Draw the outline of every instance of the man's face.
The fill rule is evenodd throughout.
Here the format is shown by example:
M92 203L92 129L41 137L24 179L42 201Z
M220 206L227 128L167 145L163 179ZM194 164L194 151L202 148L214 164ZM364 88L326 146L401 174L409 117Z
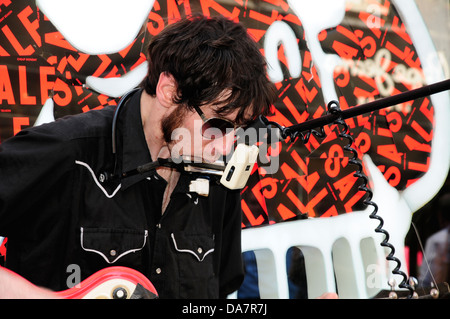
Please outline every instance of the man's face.
M191 111L185 107L180 105L172 113L165 117L161 123L165 141L168 145L172 158L176 158L182 156L192 157L194 161L213 162L228 154L232 149L234 142L235 129L229 129L224 133L217 129L211 128L209 132L213 136L210 140L202 136L202 129L203 121L197 112ZM212 106L205 105L201 108L206 118L210 118L217 117ZM234 111L234 112L222 117L233 123L239 110Z

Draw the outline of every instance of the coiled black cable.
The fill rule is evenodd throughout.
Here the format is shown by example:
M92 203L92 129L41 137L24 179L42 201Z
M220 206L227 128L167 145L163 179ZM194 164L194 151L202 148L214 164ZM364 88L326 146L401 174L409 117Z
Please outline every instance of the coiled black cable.
M379 223L374 232L383 234L386 238L379 244L383 247L391 249L385 259L396 263L396 267L392 271L393 274L402 276L403 280L399 285L400 288L405 288L409 290L409 294L408 298L412 298L415 292L415 288L408 284L408 277L404 272L400 270L401 266L401 261L395 256L395 247L389 243L390 236L388 232L383 228L384 224L384 220L378 214L378 205L372 200L373 196L373 192L367 187L369 181L367 176L364 173L362 163L358 157L358 153L352 146L354 141L353 137L349 134L349 128L343 117L343 113L337 101L332 101L327 104L328 114L334 118L334 123L343 128L339 132L339 136L348 140L348 144L344 146L344 150L353 153L348 162L358 167L353 175L363 181L358 190L365 192L366 196L363 202L366 206L372 206L373 210L369 217L378 221ZM265 125L275 127L280 130L280 137L283 139L291 138L291 142L300 137L303 143L307 143L312 134L320 138L324 138L326 136L323 125L317 131L313 129L308 129L305 133L296 126L288 127L283 127L277 123L268 120L264 116L261 119Z
M372 206L373 210L369 217L370 218L379 221L379 225L375 228L375 232L383 234L386 238L379 244L383 247L391 249L385 259L396 263L396 267L392 271L393 274L400 275L403 279L399 286L399 287L408 289L410 293L408 297L411 298L414 294L414 288L408 284L408 277L404 272L400 270L401 266L401 261L395 256L395 247L389 243L390 236L388 232L383 228L384 224L384 220L378 214L378 205L372 201L373 196L373 192L367 187L368 183L368 178L363 171L363 167L356 150L352 147L354 139L349 133L349 128L347 124L340 115L342 111L337 101L331 101L328 105L328 112L337 116L338 116L334 123L342 127L342 130L339 130L339 136L348 140L348 144L344 146L344 150L351 152L352 156L349 160L350 163L357 166L354 176L362 180L362 184L358 188L358 190L366 192L366 196L363 202L366 206Z
M260 120L268 127L274 127L279 129L280 133L280 137L285 141L288 137L293 143L299 137L305 145L309 140L312 134L313 135L319 138L323 138L326 137L323 126L319 127L318 131L314 129L310 129L305 131L294 130L289 127L284 127L277 123L269 120L265 117L261 115Z

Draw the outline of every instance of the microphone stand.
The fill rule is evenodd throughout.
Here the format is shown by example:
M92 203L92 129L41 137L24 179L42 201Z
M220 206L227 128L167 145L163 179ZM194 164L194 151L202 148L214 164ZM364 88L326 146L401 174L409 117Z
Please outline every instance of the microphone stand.
M339 118L344 120L353 117L401 103L420 98L448 90L450 90L450 79L449 79L416 89L401 93L388 97L380 99L344 110L337 112L331 112L324 116L306 121L305 122L287 127L283 127L275 122L269 121L266 117L262 116L260 118L264 124L274 126L280 129L282 138L293 137L297 136L301 132L309 131L315 128L322 127L325 125L334 123ZM329 105L333 103L338 104L337 102L333 101Z

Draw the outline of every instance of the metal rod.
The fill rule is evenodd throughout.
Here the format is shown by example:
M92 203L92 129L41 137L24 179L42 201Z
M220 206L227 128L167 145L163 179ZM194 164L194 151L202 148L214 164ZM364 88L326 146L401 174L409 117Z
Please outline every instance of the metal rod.
M450 79L449 79L416 89L401 93L388 97L380 99L344 110L340 114L344 120L353 117L394 105L434 94L448 90L450 90ZM332 114L328 114L319 118L309 120L286 128L286 131L293 132L303 132L329 124L333 123L337 118L339 116Z

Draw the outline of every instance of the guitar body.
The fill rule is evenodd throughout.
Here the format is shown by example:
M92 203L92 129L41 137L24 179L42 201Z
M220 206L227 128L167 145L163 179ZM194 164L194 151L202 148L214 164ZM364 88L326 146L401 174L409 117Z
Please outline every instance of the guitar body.
M116 266L103 269L90 276L79 284L69 289L55 293L60 297L70 299L153 299L158 297L156 290L152 283L143 275L139 272L130 268L124 267Z

